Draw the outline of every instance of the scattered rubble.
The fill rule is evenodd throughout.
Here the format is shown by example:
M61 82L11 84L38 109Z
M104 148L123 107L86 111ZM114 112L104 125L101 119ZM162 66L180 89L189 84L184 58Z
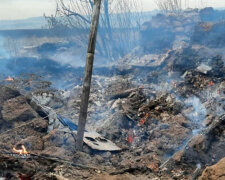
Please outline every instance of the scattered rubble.
M208 36L208 32L214 39L214 32L223 27L222 22L205 22L197 23L208 13L212 13L210 9L202 11L190 11L178 18L174 15L167 16L159 15L143 25L142 36L147 37L142 47L146 53L135 54L135 51L109 66L98 68L93 77L87 124L84 142L86 143L83 152L76 152L74 134L78 120L80 102L81 82L81 76L82 68L73 73L73 69L63 67L63 78L75 78L66 82L66 88L62 89L52 88L49 82L34 75L24 77L16 76L7 80L8 75L3 76L0 87L0 159L0 174L10 179L28 178L33 179L166 179L214 179L223 178L224 163L221 159L225 157L224 147L225 125L224 111L225 91L225 72L222 33L217 34L221 38L219 46L215 46L215 42L207 39L207 45L195 38L200 38L199 31L204 30L204 36ZM20 155L13 153L13 148L21 150L23 144L29 155ZM63 126L58 119L59 115L65 120L70 120L71 128ZM54 75L53 69L48 80L57 79L59 74ZM163 35L158 37L153 33L157 30ZM180 39L184 44L176 46ZM149 37L154 37L153 41L149 42ZM62 68L57 64L57 68ZM42 69L42 74L46 71Z

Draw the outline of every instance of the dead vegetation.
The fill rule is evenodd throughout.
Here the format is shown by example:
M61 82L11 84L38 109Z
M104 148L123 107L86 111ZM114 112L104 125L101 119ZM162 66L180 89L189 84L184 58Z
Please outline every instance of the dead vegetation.
M203 179L210 176L214 179L223 177L224 167L221 159L225 157L224 147L225 125L224 111L225 91L225 75L223 49L217 49L190 41L189 43L165 52L160 50L155 54L142 55L130 54L111 65L103 68L94 73L89 106L85 144L83 152L76 152L74 145L80 104L81 84L81 70L71 75L74 69L66 69L63 65L63 78L68 79L74 76L74 80L67 81L67 89L61 90L51 88L49 82L35 76L13 77L3 76L0 88L0 175L9 179L118 179L198 179ZM53 71L50 75L59 78L58 74ZM42 74L48 73L47 68L41 70ZM202 173L205 167L218 163L218 164L208 168ZM109 143L115 149L109 148ZM171 21L178 21L175 17ZM35 69L36 64L30 67ZM181 26L176 22L176 27ZM205 33L210 33L213 28ZM168 16L162 19L172 18ZM214 171L217 167L219 171ZM60 66L56 67L60 70Z

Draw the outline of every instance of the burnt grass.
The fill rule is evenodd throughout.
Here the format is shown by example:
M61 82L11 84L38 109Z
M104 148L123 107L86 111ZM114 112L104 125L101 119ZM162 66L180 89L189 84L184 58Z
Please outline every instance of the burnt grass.
M42 76L44 80L50 81L53 87L58 87L59 83L61 88L62 87L71 82L72 79L76 85L81 85L84 73L85 67L73 67L67 64L61 64L53 60L49 59L40 59L24 57L23 58L19 58L1 59L0 61L2 65L1 70L1 74L15 76L30 74L34 74L37 76ZM156 70L155 68L146 66L132 66L126 69L122 69L117 66L107 66L97 67L99 66L93 68L93 75L103 76L107 77L111 77L116 75L127 76L130 74L137 74L139 75L148 73L152 70Z

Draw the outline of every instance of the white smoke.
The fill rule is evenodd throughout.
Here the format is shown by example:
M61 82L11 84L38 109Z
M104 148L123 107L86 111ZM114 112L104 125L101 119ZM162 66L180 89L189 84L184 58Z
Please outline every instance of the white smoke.
M9 58L10 57L8 52L7 51L4 46L5 39L4 38L0 36L0 59L5 58Z
M193 122L197 124L201 124L202 122L206 117L207 111L205 107L201 102L199 98L194 96L195 97L191 97L185 100L185 102L184 102L186 106L191 108L191 112L186 113L185 115Z

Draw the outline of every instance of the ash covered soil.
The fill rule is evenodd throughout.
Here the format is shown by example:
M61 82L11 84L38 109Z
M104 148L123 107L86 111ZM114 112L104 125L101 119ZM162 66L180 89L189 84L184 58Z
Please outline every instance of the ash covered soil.
M85 143L83 152L75 152L74 138L69 131L46 114L36 103L50 107L53 111L70 119L77 124L79 112L82 75L81 69L74 73L75 69L71 68L66 72L64 65L63 79L67 79L67 88L63 90L50 87L50 82L45 81L36 75L17 76L11 81L2 80L0 88L0 175L9 179L93 179L99 180L118 179L152 179L156 180L165 179L224 179L225 167L224 163L225 153L225 117L224 113L225 89L225 77L224 54L225 40L224 36L225 24L221 19L221 12L209 8L199 11L195 10L184 12L179 18L175 15L157 15L150 21L144 24L140 36L145 38L139 48L107 67L96 69L93 77L87 124L87 131L95 131L113 142L122 149L118 152L93 150ZM13 147L19 148L23 144L26 148L30 155L20 158L11 155ZM54 71L50 73L46 67L46 72L50 74L52 81L54 76ZM45 69L40 68L44 75ZM160 31L162 36L156 36ZM58 73L56 79L61 77Z

